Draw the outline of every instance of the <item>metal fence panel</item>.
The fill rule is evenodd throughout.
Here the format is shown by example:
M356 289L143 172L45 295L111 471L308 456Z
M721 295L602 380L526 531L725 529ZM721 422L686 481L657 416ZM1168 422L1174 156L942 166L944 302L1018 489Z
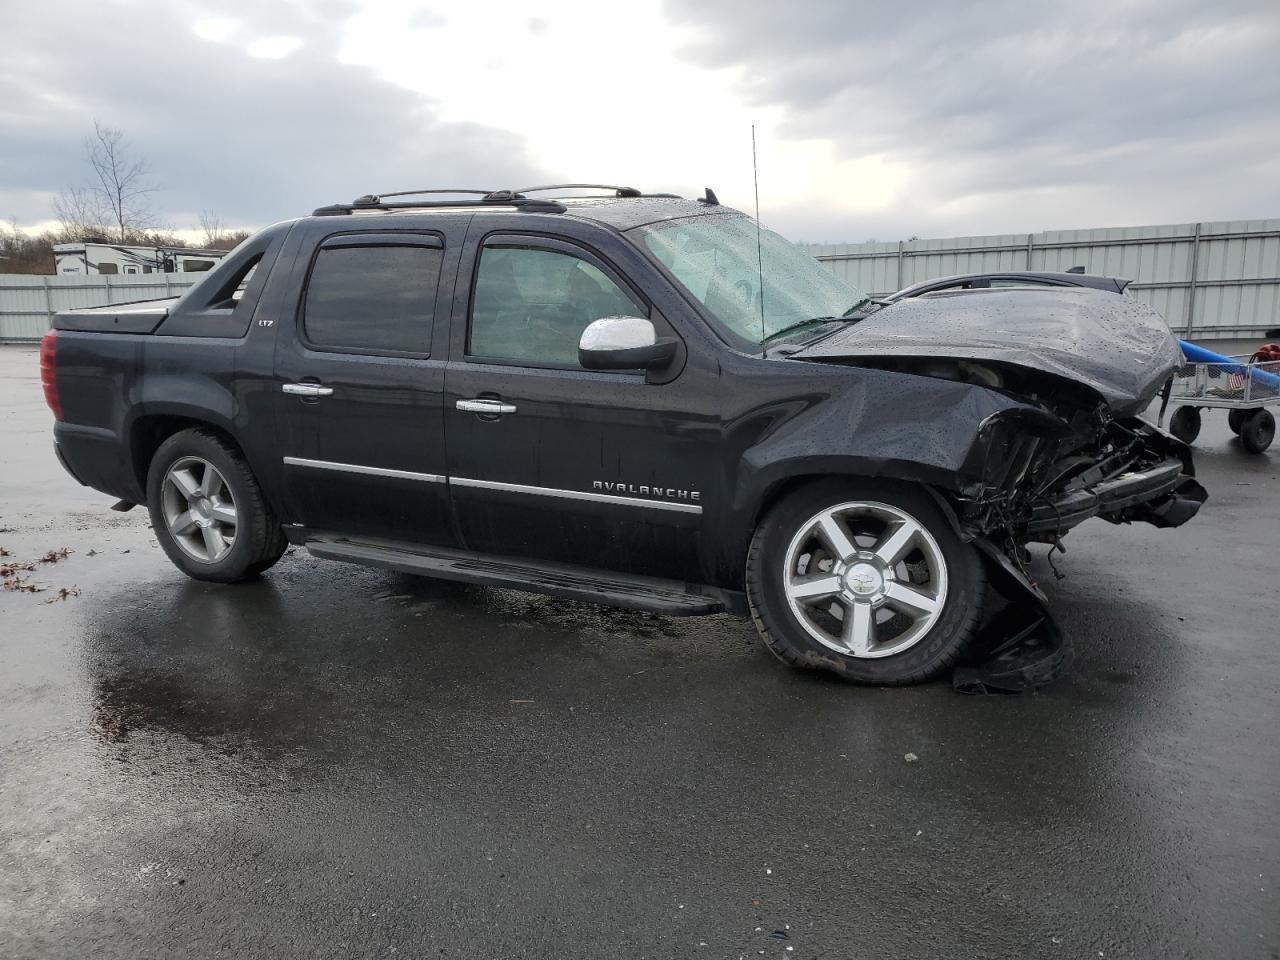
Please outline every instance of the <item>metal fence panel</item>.
M59 276L0 274L0 342L38 340L49 328L53 314L62 310L176 296L203 277L203 273L174 273L176 274Z
M1089 273L1131 278L1133 294L1158 309L1177 333L1215 339L1255 338L1280 325L1280 219L1268 219L1050 231L1032 234L977 236L884 243L802 245L835 273L874 295L885 295L917 282L960 273L1023 269L1061 271L1082 265Z

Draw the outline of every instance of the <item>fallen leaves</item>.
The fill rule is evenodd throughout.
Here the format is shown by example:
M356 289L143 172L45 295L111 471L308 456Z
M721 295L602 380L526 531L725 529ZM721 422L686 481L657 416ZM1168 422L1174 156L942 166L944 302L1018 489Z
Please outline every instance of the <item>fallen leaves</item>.
M5 591L14 592L36 593L41 592L45 589L29 582L27 579L16 576L12 576L4 579L0 585Z
M0 586L5 592L34 593L45 592L48 588L31 582L29 578L21 575L36 570L38 564L55 564L66 559L73 551L66 547L54 550L50 550L43 556L33 561L20 561L12 560L0 565ZM70 588L61 587L56 594L44 602L49 603L79 596L80 592L77 585ZM0 556L10 557L12 553L0 547Z
M64 601L72 597L78 597L81 593L76 585L70 588L62 587L52 596L46 599L44 603L48 604L60 601Z

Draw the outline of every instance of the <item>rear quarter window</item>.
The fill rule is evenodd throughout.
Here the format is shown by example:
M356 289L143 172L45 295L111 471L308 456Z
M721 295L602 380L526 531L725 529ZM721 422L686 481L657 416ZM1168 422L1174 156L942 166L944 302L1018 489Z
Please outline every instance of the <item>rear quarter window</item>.
M410 245L369 245L322 247L312 267L304 300L303 327L305 337L315 348L349 352L424 355L428 354L443 251L439 247Z

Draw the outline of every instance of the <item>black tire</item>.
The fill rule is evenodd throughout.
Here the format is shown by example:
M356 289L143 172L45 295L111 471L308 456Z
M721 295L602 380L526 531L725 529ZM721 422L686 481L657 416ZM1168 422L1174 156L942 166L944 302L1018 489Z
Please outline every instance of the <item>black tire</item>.
M1258 454L1268 449L1274 439L1275 431L1275 421L1273 415L1267 410L1258 408L1251 411L1244 417L1241 425L1240 436L1242 444L1248 452Z
M939 506L925 490L911 485L854 478L817 481L798 489L770 509L758 526L750 546L746 570L747 593L753 620L767 648L781 660L795 667L826 670L852 682L877 685L901 685L927 681L949 669L964 655L981 616L986 584L985 570L976 549L961 540ZM880 656L862 656L839 652L814 637L792 608L783 579L789 577L788 552L792 542L818 513L851 502L882 505L904 513L926 531L945 563L945 594L939 615L915 643L898 652ZM924 553L911 552L905 558L928 558ZM844 596L852 598L853 585L849 585Z
M1247 411L1240 409L1230 409L1228 412L1228 424L1230 428L1235 434L1240 435L1242 430L1243 422Z
M1183 406L1177 409L1170 419L1169 432L1178 439L1187 444L1193 443L1201 430L1201 416L1199 408Z
M255 577L278 561L288 545L282 529L262 494L261 489L239 450L220 435L208 430L193 428L176 433L161 444L152 459L147 478L148 506L153 529L160 544L176 567L195 579L221 583L241 582ZM215 559L196 559L172 529L166 515L178 496L176 483L168 494L164 493L169 470L185 462L189 472L202 469L197 464L211 465L224 483L235 518L234 525L220 529L235 531L227 550Z

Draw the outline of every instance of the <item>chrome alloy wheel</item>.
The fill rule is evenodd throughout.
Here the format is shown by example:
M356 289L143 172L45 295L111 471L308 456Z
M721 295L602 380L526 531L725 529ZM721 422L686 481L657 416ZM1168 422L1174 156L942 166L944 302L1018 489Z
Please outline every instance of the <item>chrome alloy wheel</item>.
M162 512L168 529L175 541L187 555L199 562L212 563L222 559L234 546L237 527L237 514L234 499L224 478L212 464L198 457L183 457L175 462L166 473L161 488Z
M825 509L802 524L787 548L782 572L784 589L791 610L803 628L818 642L840 654L860 658L882 658L906 651L924 638L942 614L947 594L947 565L938 543L920 522L899 508L873 501L850 501Z

